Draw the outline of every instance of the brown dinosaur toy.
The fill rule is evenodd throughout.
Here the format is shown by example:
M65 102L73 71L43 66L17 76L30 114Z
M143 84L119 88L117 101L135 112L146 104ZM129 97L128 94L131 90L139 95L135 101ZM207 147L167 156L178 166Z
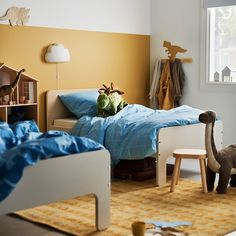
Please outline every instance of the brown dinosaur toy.
M4 86L0 87L0 96L3 103L3 101L5 96L8 95L9 95L9 102L10 104L13 100L11 99L13 99L13 95L14 91L18 84L21 76L21 73L25 71L25 69L23 69L19 71L17 75L15 80L11 83L13 84L6 85L2 85Z
M205 142L206 150L208 158L207 171L207 185L208 191L212 191L214 188L214 186L216 171L219 172L219 181L216 190L219 194L226 193L227 187L231 177L230 186L232 187L236 187L236 176L235 172L236 164L236 145L230 145L224 148L219 151L217 151L214 140L214 125L216 118L216 113L212 111L207 111L200 114L199 117L199 121L206 124L205 135Z

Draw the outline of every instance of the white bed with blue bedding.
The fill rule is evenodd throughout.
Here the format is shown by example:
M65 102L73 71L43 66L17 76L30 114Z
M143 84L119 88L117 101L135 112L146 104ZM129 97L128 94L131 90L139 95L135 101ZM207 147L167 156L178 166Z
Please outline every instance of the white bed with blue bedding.
M46 96L47 106L47 129L58 129L70 131L73 135L77 135L90 138L100 143L106 147L111 154L112 164L118 163L120 159L141 159L148 156L156 157L156 179L157 185L162 185L166 183L166 166L167 158L172 156L173 150L177 148L204 148L204 125L198 122L198 116L202 111L198 109L187 106L182 106L168 111L162 110L154 110L137 104L129 105L115 115L106 118L96 117L96 109L95 105L97 89L92 89L88 90L56 90L48 91ZM215 137L218 148L222 146L222 122L217 120L215 130Z
M72 136L65 132L61 131L49 131L45 133L39 132L37 125L32 121L24 121L9 125L4 122L0 122L0 214L4 214L27 208L52 202L88 194L94 194L96 199L96 227L101 230L107 228L110 222L110 156L108 151L101 145L90 139Z

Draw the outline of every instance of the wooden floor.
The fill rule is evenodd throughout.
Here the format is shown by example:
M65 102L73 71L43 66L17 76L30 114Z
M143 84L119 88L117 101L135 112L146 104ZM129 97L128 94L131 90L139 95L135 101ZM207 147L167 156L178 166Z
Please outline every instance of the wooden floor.
M29 222L13 215L2 215L4 216L0 216L0 236L64 236L69 235L64 233L63 233L43 225ZM199 164L196 162L189 162L181 166L181 170L180 177L187 178L196 179L200 179L199 170Z

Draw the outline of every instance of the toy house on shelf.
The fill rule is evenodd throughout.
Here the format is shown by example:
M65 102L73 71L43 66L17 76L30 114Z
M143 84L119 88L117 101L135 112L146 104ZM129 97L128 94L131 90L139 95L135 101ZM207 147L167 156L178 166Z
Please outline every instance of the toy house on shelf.
M13 123L17 121L26 120L33 120L38 124L38 100L37 96L38 86L38 81L32 77L23 73L22 73L15 89L13 93L12 100L11 100L9 95L3 96L5 97L0 98L0 121L4 121L9 123ZM11 85L16 79L19 70L14 69L8 66L3 63L0 63L0 91L2 86L7 85Z

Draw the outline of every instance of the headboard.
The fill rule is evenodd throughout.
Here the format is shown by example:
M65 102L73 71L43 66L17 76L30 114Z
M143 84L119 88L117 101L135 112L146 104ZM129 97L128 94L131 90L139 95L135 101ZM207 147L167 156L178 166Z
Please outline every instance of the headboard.
M46 92L46 126L47 130L50 130L53 123L55 119L66 118L74 117L72 113L66 108L60 100L58 96L59 95L69 94L72 93L84 91L90 91L99 90L96 88L92 88L90 89L76 89L56 90L50 90Z

